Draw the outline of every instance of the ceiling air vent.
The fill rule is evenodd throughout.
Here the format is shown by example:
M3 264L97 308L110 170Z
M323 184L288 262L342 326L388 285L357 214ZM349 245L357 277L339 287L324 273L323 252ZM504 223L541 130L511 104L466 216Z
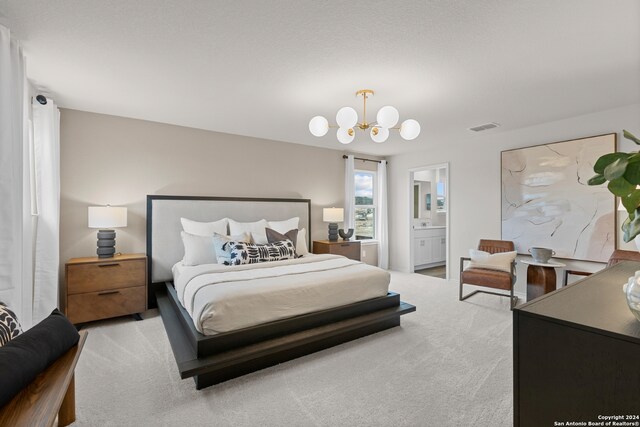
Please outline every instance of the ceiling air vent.
M469 128L469 130L476 132L484 131L490 129L496 128L500 126L500 124L495 122L490 122L492 123L488 123L473 127Z

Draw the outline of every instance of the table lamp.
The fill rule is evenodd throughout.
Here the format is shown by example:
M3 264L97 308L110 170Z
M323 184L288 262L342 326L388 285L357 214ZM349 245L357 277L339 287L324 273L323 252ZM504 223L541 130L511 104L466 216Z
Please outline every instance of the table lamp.
M97 233L97 254L99 258L106 258L113 257L115 253L115 242L116 232L112 228L127 226L127 207L113 207L108 205L106 206L96 206L88 207L88 227L100 229Z
M328 228L328 241L338 241L338 226L337 222L342 222L344 219L344 210L341 208L323 208L323 221L329 223Z

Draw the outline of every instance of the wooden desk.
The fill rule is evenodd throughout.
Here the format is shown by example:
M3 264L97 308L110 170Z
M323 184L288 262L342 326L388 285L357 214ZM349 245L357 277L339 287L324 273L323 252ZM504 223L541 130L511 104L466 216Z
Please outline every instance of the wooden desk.
M598 421L598 415L638 415L640 406L640 324L628 308L622 286L640 267L640 263L626 261L605 269L577 282L513 309L514 377L514 426L553 426L555 421Z

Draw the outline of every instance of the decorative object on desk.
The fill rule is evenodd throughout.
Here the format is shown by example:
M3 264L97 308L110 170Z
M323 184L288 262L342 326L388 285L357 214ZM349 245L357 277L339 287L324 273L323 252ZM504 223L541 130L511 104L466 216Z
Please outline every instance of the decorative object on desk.
M326 135L330 127L337 128L337 138L340 143L345 144L349 144L354 140L356 130L359 129L363 131L370 129L370 136L373 141L377 143L383 143L389 138L389 129L394 129L398 130L401 137L406 140L413 140L420 134L420 125L416 120L412 119L405 120L400 126L396 126L399 119L399 113L397 109L391 106L384 106L378 111L375 122L367 122L366 115L367 110L366 105L368 97L374 95L374 91L369 89L364 89L356 91L356 96L363 96L363 109L362 122L358 124L358 115L355 109L348 107L342 107L337 113L336 118L337 126L331 125L325 117L321 116L316 116L311 119L309 123L309 130L312 135L319 137Z
M536 247L531 247L528 251L532 256L534 260L539 263L546 264L553 255L555 255L555 251L546 248Z
M608 181L607 189L620 199L628 215L621 227L623 234L624 241L629 242L640 234L640 152L634 151L628 153L620 152L612 152L603 155L595 162L593 169L596 174L587 182L591 186L600 186ZM623 137L640 145L640 140L627 130L623 130ZM636 239L636 244L640 251L640 243Z
M615 197L604 187L592 187L585 185L593 173L593 166L601 155L615 151L617 137L615 133L505 151L501 152L502 214L502 239L514 241L518 254L526 254L527 248L535 246L552 247L559 258L600 262L606 262L615 249L616 215Z
M636 271L635 276L629 278L628 283L622 288L625 293L628 307L635 317L640 321L640 271Z
M344 230L345 229L339 229L338 232L340 237L345 241L349 241L349 240L353 235L354 231L355 230L350 228L346 233Z
M116 232L112 228L127 226L127 207L113 207L108 205L106 206L93 206L88 208L88 228L98 228L97 239L97 254L99 258L106 258L113 257L115 253L115 242Z
M329 223L328 228L328 240L333 241L338 241L338 222L344 222L344 212L343 208L334 208L323 208L323 221Z

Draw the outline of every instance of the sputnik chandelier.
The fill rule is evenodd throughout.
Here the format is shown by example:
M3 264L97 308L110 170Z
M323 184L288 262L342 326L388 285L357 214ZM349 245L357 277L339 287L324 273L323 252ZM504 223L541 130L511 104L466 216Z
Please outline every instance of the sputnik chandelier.
M358 124L358 115L354 108L348 107L343 107L337 112L336 119L337 125L330 125L327 119L322 116L316 116L311 119L309 123L309 129L312 134L317 137L321 137L327 134L329 128L337 128L337 138L340 143L345 144L351 143L355 137L355 129L358 128L363 131L370 129L370 135L372 140L377 143L385 142L388 138L390 129L395 129L399 130L400 136L406 140L413 140L420 134L420 125L415 119L409 119L402 122L400 126L396 126L399 119L399 114L397 109L392 106L385 106L380 109L376 116L376 122L367 123L366 116L366 105L369 95L374 95L374 91L369 89L364 89L356 92L356 96L363 96L363 121Z

